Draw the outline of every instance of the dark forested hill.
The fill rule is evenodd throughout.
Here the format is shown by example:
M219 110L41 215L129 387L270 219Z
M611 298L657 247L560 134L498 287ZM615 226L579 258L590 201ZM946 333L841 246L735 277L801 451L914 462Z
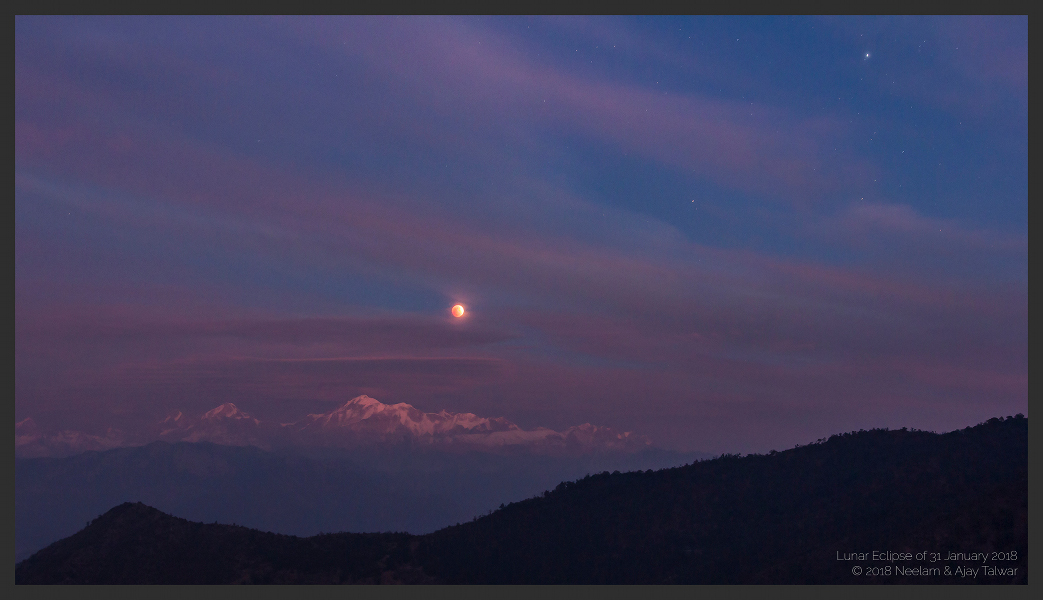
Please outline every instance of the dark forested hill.
M927 432L874 430L838 435L821 442L767 455L728 456L656 472L604 473L565 483L539 497L510 504L488 516L422 536L402 534L337 534L303 538L263 533L236 526L193 524L138 504L123 504L95 520L86 529L41 551L16 566L16 582L206 583L219 582L669 583L1027 583L1027 420L1020 415L941 435ZM872 560L872 552L912 553L908 559Z
M559 483L593 472L673 467L703 456L650 449L635 453L610 452L573 456L463 452L452 453L386 445L348 450L302 448L271 452L252 447L237 447L209 443L157 442L142 447L127 447L60 458L32 458L15 460L15 517L16 561L80 530L86 522L118 504L139 501L167 513L200 522L234 523L261 530L300 536L335 531L404 531L422 535L487 513L501 503L525 499Z
M384 568L385 557L409 550L410 534L327 534L305 538L263 532L239 526L197 523L171 516L140 503L126 503L110 510L75 535L56 543L16 566L16 583L172 583L214 584L229 583L418 583L428 581L422 574L406 566L398 569L400 577L395 578L395 569ZM395 555L396 564L405 562Z

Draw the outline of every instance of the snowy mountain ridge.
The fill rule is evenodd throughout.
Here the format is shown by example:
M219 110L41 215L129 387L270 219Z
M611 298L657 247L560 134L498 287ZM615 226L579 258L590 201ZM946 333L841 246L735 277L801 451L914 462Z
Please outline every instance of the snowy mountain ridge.
M366 395L360 395L328 413L309 414L299 421L278 424L262 422L230 403L225 403L196 418L190 418L180 411L176 411L157 423L144 442L159 440L170 442L207 442L235 446L255 446L265 449L281 446L314 446L349 447L386 443L400 443L458 449L492 450L509 449L546 452L636 451L650 446L651 442L645 437L587 423L560 431L540 427L527 431L503 417L488 418L469 413L455 413L444 410L436 413L426 413L407 403L385 404ZM16 454L22 456L58 455L137 444L126 442L118 431L110 430L106 438L68 431L49 436L40 433L31 418L16 425Z
M335 429L367 430L384 433L407 433L417 436L432 436L454 433L469 433L520 430L518 426L502 418L491 419L479 417L472 413L453 413L443 410L438 413L425 413L406 403L387 405L364 394L353 399L331 412L323 414L310 414L302 421L284 425L302 430L318 430L329 431Z
M91 435L80 431L64 430L53 432L42 432L31 417L16 423L15 436L16 456L25 458L46 457L60 457L90 451L101 451L123 446L125 441L122 432L112 428L108 429L105 436Z

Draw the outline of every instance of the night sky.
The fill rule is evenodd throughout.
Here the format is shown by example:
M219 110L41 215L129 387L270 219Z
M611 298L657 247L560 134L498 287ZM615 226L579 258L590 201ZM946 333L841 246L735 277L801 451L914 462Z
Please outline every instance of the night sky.
M263 420L285 421L333 408L360 393L430 411L462 411L557 429L588 422L646 435L662 447L713 452L764 452L860 428L908 426L940 432L1027 410L1027 18L15 18L15 416L46 428L135 430L176 410L198 414L228 400ZM449 310L458 302L468 310L459 320Z

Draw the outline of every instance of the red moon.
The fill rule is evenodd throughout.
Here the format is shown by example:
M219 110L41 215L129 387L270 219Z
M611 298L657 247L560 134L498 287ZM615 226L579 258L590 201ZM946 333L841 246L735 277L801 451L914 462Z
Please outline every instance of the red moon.
M456 318L462 317L465 311L464 307L458 304L452 307L452 313Z

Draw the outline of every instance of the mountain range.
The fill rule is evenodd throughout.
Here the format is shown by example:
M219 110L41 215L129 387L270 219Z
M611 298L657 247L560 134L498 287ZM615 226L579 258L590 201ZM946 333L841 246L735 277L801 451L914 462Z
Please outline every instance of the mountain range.
M488 418L469 413L454 413L443 410L437 413L425 413L406 403L386 404L362 394L328 413L310 414L295 422L277 424L264 422L246 413L232 403L225 403L197 417L190 417L179 411L171 414L147 431L131 436L110 428L104 437L76 431L42 432L30 418L16 424L16 457L67 456L81 452L144 444L152 441L183 442L207 442L236 446L254 446L264 449L304 446L348 448L372 444L407 444L459 450L520 451L539 453L577 453L611 451L634 452L651 447L651 441L645 437L587 423L560 431L540 427L528 431L502 417Z
M44 432L31 417L16 423L15 430L15 457L46 457L67 456L88 451L101 451L123 446L126 439L121 431L109 427L105 437L72 430L65 430L54 432Z
M1019 414L944 434L902 429L853 432L767 455L726 455L673 468L588 475L465 522L422 535L399 533L329 533L305 537L282 535L232 524L193 522L136 502L123 503L90 520L82 530L49 546L15 565L17 584L414 583L519 584L1026 584L1028 539L1028 421Z

